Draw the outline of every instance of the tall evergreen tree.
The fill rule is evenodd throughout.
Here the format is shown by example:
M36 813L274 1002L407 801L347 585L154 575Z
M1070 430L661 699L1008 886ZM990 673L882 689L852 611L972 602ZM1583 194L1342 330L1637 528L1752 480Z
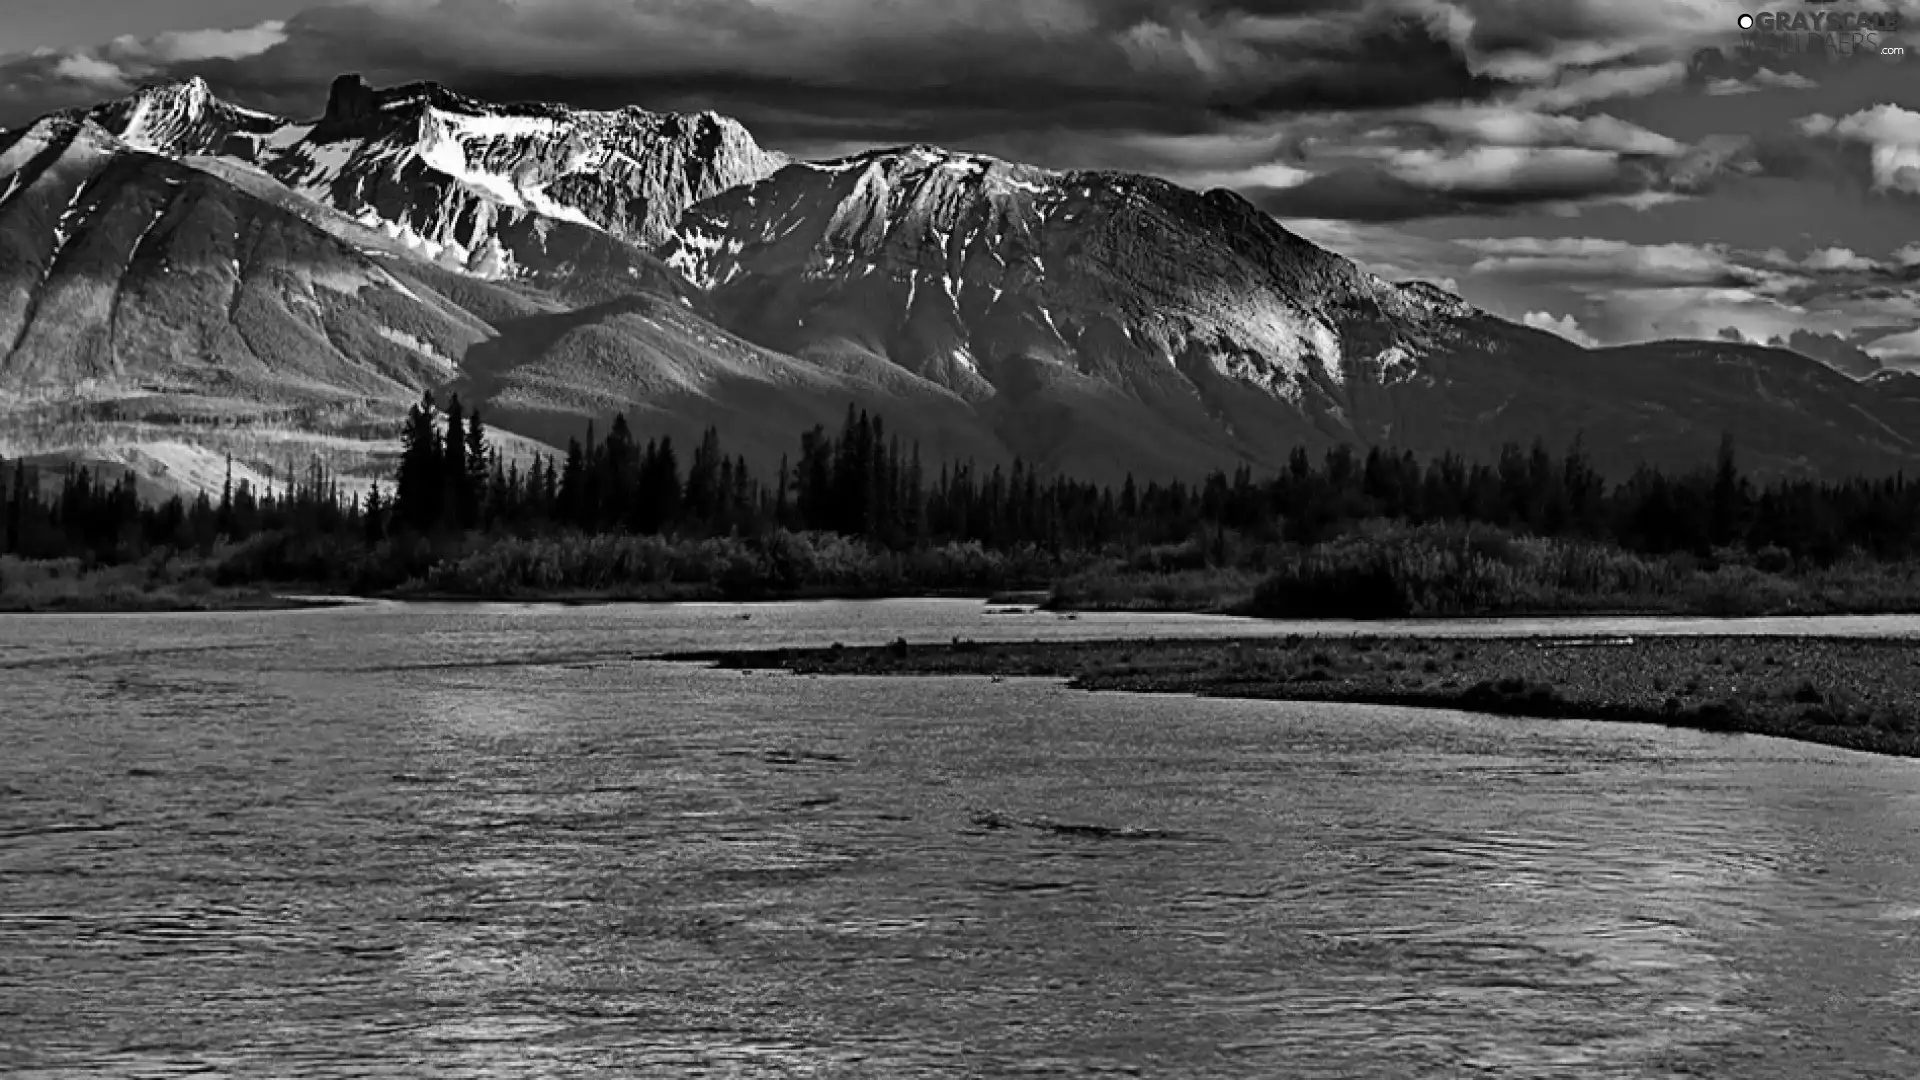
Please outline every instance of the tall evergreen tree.
M1750 489L1738 468L1735 443L1731 432L1723 432L1716 456L1716 464L1711 494L1709 540L1714 547L1726 547L1744 538L1750 506Z
M435 404L432 392L426 391L419 402L410 408L402 433L402 454L396 478L396 500L400 517L412 529L429 532L437 523L444 505L441 483L444 457L439 433L434 421Z
M480 523L492 482L492 452L480 411L476 408L468 415L464 437L463 471L461 495L461 525L467 529L476 528Z
M439 519L443 524L462 528L466 527L465 510L468 501L465 491L467 478L465 413L457 394L450 397L446 412L446 425L442 444L443 462L439 478L442 509Z
M558 491L555 511L559 520L574 527L587 528L590 509L587 502L585 453L579 439L569 439L565 465L558 478ZM549 488L555 484L549 471Z

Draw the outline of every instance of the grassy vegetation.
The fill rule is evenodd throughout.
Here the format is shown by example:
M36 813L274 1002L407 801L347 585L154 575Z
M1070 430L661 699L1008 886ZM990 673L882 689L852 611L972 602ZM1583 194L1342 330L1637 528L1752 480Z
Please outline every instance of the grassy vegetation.
M281 609L312 606L314 601L288 599L265 587L221 585L215 581L216 567L204 561L156 558L143 563L87 569L77 560L27 561L0 555L0 613L216 611Z
M991 552L974 543L957 543L908 552L891 552L837 534L777 532L765 538L719 538L679 541L652 536L587 536L494 540L442 556L398 586L397 591L480 598L598 597L608 599L706 598L757 599L808 596L872 597L945 594L987 596L1004 589L1041 587L1061 568L1056 560L1038 551Z
M87 569L74 559L34 564L11 559L0 577L0 607L11 610L180 606L195 609L234 603L257 607L265 591L336 592L404 598L597 601L734 600L842 597L977 596L999 603L1042 602L1053 610L1220 613L1283 619L1460 617L1639 613L1712 617L1920 612L1920 564L1855 559L1824 567L1797 567L1764 551L1652 557L1595 543L1516 537L1490 527L1372 527L1312 548L1258 547L1221 551L1200 543L1145 548L1124 558L1052 553L1030 545L1000 552L969 541L898 552L834 533L776 531L765 536L686 539L644 535L401 537L368 547L352 536L311 537L273 532L200 555L155 555L119 568Z
M681 654L667 659L707 661L739 669L781 669L808 674L1062 676L1081 689L1301 701L1350 702L1459 709L1505 715L1640 722L1718 732L1760 734L1898 756L1920 756L1920 659L1905 641L1730 638L1650 638L1616 641L1529 639L1398 639L1375 636L1293 637L1282 639L1160 641L909 644L903 640L882 647Z
M1106 564L1073 573L1056 582L1042 606L1056 611L1117 611L1233 614L1245 611L1262 579L1254 572L1238 567L1212 567L1172 571L1132 570Z
M1008 590L1038 590L1061 571L1064 563L1033 548L993 553L974 543L957 543L908 552L891 552L837 534L779 532L766 537L676 540L652 536L467 537L435 541L415 536L384 541L369 549L348 539L271 533L200 555L155 555L136 563L89 567L75 559L40 561L0 559L0 611L147 610L272 606L272 593L335 593L403 599L597 602L954 596L985 597Z
M1047 606L1063 610L1147 610L1227 613L1272 618L1397 618L1629 613L1730 617L1777 614L1870 614L1920 611L1920 565L1859 558L1824 567L1798 567L1784 552L1724 550L1705 558L1687 554L1649 557L1597 542L1516 536L1489 526L1370 524L1326 544L1241 554L1238 565L1208 566L1203 545L1157 551L1152 559L1112 560L1064 578L1055 584Z

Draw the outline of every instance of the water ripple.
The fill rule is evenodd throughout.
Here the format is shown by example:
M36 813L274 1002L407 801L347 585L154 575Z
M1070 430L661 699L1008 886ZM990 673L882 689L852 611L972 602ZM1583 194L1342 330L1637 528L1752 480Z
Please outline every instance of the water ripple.
M1920 784L1910 764L1761 740L1575 722L1544 724L1402 710L1082 694L1032 680L769 679L617 659L640 650L711 646L744 635L943 640L970 627L940 603L904 631L902 606L631 611L373 608L337 615L0 623L8 672L0 782L0 1072L19 1077L993 1076L1913 1076L1920 987Z

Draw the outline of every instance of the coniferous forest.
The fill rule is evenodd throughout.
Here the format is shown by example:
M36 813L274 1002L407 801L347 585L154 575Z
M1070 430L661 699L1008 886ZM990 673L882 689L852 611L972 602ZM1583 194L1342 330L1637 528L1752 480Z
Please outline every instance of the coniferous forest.
M1595 471L1581 447L1508 446L1495 462L1336 448L1317 457L1298 449L1278 474L1216 473L1200 481L1102 486L1029 468L931 460L887 430L883 418L850 409L839 431L806 430L770 475L758 473L711 428L696 447L635 433L622 417L569 443L564 455L509 462L493 448L482 415L428 395L409 412L392 481L349 497L321 465L279 471L266 491L229 479L219 493L144 503L131 476L106 478L81 468L46 477L22 461L0 467L6 519L0 541L0 594L11 608L216 603L220 590L278 590L451 597L611 599L959 594L1048 589L1056 606L1223 610L1281 616L1387 616L1609 610L1715 613L1909 610L1920 605L1920 484L1903 477L1756 484L1743 475L1730 439L1715 460L1678 476L1647 467L1614 484Z

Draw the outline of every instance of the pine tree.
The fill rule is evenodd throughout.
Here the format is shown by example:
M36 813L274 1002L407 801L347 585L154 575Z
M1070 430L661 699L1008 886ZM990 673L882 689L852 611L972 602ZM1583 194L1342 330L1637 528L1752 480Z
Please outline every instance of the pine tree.
M784 528L791 527L791 509L789 501L789 489L791 480L788 457L783 453L779 461L775 484L773 514L774 523L776 527Z
M556 515L561 487L560 477L552 456L548 455L545 460L544 474L540 480L540 506L543 519L551 520Z
M614 418L602 451L596 459L598 480L594 486L600 507L598 520L601 528L626 528L634 516L633 506L641 463L640 449L623 413L617 413Z
M482 524L483 512L487 507L491 483L491 449L480 412L477 408L467 418L464 449L464 470L462 490L461 521L463 528L471 530Z
M442 442L443 462L439 479L442 510L439 523L457 528L466 528L466 508L470 500L466 493L467 476L466 457L466 427L463 407L456 393L448 402L445 434Z
M1723 432L1716 457L1716 466L1712 488L1709 530L1711 544L1716 547L1728 546L1744 538L1750 501L1749 486L1738 470L1735 444L1731 432Z
M220 501L216 513L216 526L219 533L230 536L236 532L233 472L232 456L230 452L225 455L225 473Z
M569 439L565 468L557 480L557 500L555 506L555 516L564 524L583 529L589 527L585 487L586 469L584 451L578 439ZM550 463L547 483L550 490L556 485Z
M431 391L426 391L419 403L410 408L402 434L402 455L396 479L396 501L400 518L413 529L424 532L432 530L439 518L443 505L440 482L443 466L441 442L434 420L435 403Z
M15 461L13 477L9 490L5 534L5 546L0 550L9 553L20 553L24 551L24 533L26 516L27 478L24 461Z
M371 487L367 495L363 517L364 540L370 546L377 545L385 536L387 506L377 481Z

